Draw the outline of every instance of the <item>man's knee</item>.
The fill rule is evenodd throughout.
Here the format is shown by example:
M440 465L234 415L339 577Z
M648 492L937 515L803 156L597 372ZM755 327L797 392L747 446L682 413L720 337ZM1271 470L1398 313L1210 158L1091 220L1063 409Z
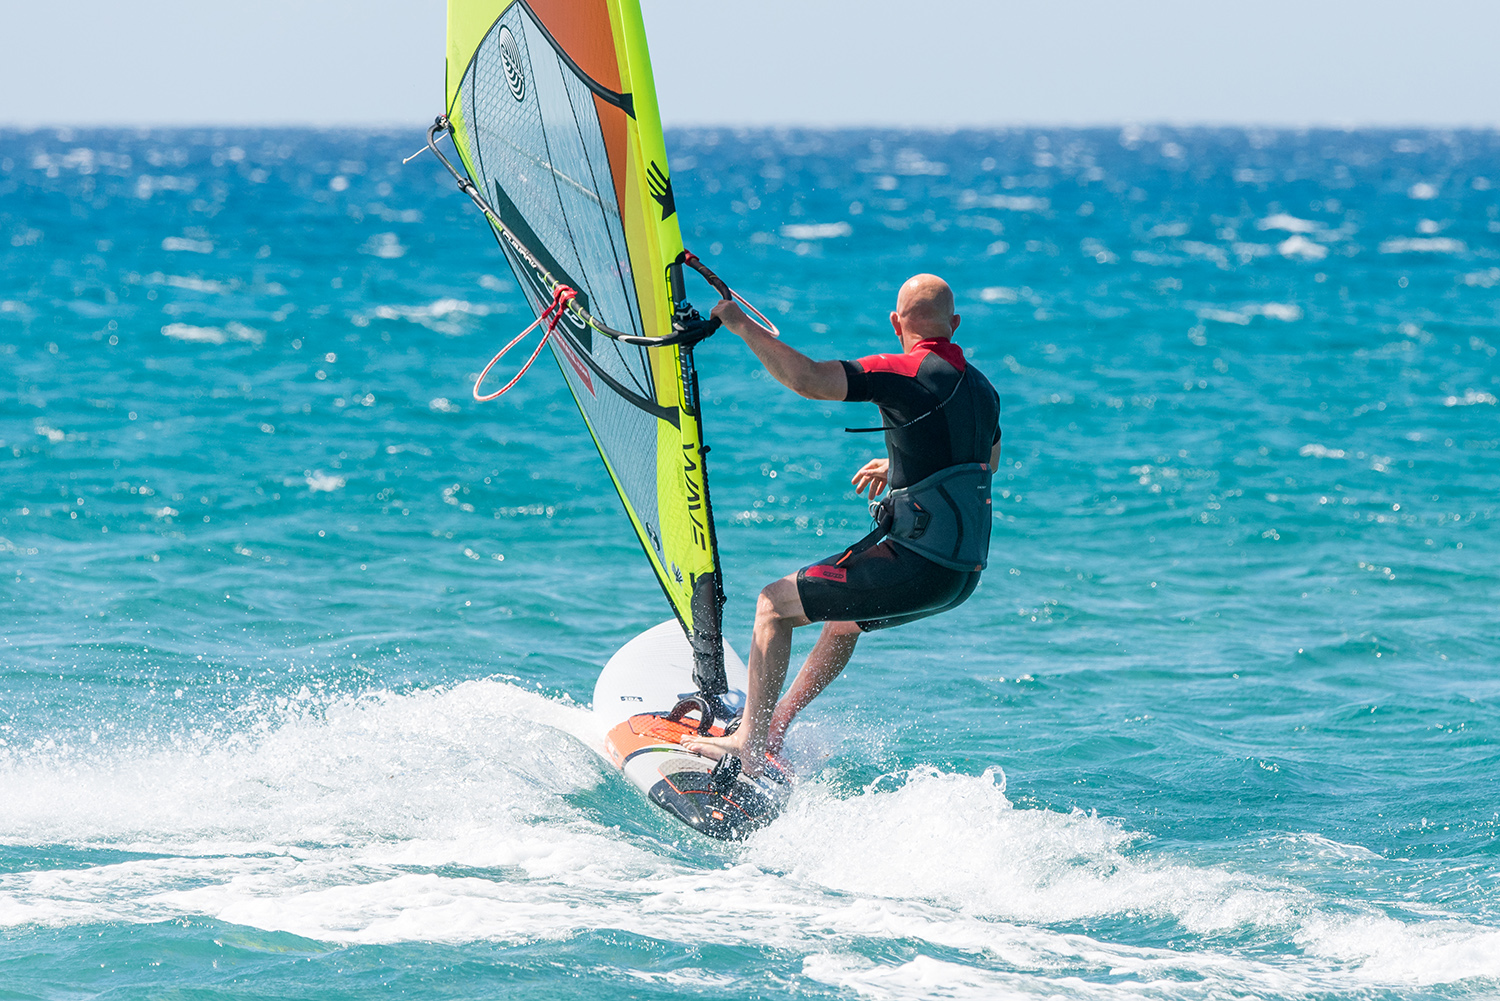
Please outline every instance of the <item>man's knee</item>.
M830 621L824 623L824 632L832 637L841 638L856 638L863 632L855 621Z
M757 619L806 621L796 582L795 574L772 582L761 590L757 604Z

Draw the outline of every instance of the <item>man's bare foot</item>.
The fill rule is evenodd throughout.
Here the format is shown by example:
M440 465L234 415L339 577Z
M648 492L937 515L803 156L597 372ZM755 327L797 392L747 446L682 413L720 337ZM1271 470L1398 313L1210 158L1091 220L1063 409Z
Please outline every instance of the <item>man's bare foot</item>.
M685 749L716 761L728 755L734 755L740 759L743 774L753 778L761 775L763 768L763 761L759 761L747 751L748 739L737 733L724 737L705 737L693 735L682 738L679 742Z

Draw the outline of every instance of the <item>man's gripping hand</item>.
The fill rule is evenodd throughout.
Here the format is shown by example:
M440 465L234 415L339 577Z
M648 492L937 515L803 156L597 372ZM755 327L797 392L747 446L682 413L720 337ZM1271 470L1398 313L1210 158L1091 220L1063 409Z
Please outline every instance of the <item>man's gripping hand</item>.
M729 299L721 299L711 310L711 316L720 320L723 327L740 336L744 337L748 326L760 327L743 310L736 301Z

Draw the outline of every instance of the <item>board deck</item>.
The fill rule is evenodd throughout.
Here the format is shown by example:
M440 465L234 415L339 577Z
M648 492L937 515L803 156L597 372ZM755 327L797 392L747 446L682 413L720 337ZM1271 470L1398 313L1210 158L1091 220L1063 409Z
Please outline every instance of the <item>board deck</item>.
M666 712L697 690L692 678L694 662L692 649L676 620L668 620L636 636L617 651L606 664L596 683L593 698L594 711L604 723L612 725L642 712ZM744 706L748 673L746 665L725 640L724 645L726 675L730 690L720 698L731 712L740 712Z
M605 752L626 778L658 806L686 824L718 839L740 839L774 819L790 794L794 778L788 765L769 754L762 777L754 778L715 767L715 761L681 748L680 741L698 731L701 715L697 709L680 721L665 718L681 701L694 695L692 650L676 620L669 620L633 638L608 661L595 686L594 710L606 727ZM733 711L743 710L747 667L725 642L726 673L732 690L720 698ZM723 726L713 725L707 735L723 736Z

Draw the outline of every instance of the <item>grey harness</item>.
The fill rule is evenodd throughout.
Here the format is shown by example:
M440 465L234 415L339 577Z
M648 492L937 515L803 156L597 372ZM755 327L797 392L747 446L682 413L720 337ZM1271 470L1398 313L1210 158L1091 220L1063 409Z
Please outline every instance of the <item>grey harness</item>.
M887 526L885 532L892 541L938 564L955 570L980 571L987 565L992 520L991 483L993 472L988 463L968 463L948 467L914 484L893 491L879 504L889 519L877 515Z

